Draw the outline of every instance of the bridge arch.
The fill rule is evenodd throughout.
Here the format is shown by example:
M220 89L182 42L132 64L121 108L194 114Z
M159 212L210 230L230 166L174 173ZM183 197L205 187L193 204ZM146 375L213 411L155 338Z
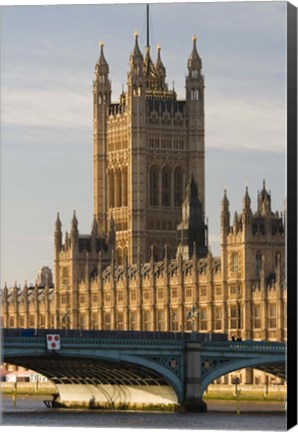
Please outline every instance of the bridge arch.
M283 379L285 378L284 371L285 359L283 354L274 357L274 359L268 359L268 355L249 358L231 360L224 362L219 366L213 368L208 372L202 375L202 378L200 392L200 396L202 396L208 385L212 383L216 379L231 372L246 368L252 368L259 369L278 376ZM283 366L283 372L279 372L279 365Z
M33 354L30 350L27 355L21 350L15 351L12 357L4 356L3 360L13 364L25 367L40 373L45 376L56 385L62 402L67 402L71 396L71 401L75 403L74 394L78 395L78 401L88 403L94 396L96 402L103 402L109 405L115 402L124 403L144 403L147 393L147 401L152 399L153 403L180 403L183 399L183 381L180 376L165 365L159 364L152 359L131 354L125 354L116 350L96 350L81 352L75 349L68 349L67 352L53 353L49 355L42 352Z
M138 367L142 370L147 370L150 376L157 375L163 380L171 387L173 388L177 396L178 401L181 401L183 398L183 389L181 385L181 378L167 367L160 364L150 359L146 358L146 356L137 356L130 354L125 354L121 353L120 359L117 351L111 350L106 350L104 354L100 350L100 352L93 351L92 354L79 354L75 351L68 351L67 356L68 357L92 359L96 361L101 360L107 364L111 362L114 364L118 363L123 366L133 366L137 372Z

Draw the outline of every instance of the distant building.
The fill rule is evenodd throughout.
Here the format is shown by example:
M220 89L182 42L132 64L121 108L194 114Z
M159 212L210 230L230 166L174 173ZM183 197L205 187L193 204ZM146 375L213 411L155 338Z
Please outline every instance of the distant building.
M44 288L47 284L51 286L53 285L53 277L52 270L48 267L42 267L39 271L37 277L37 285L40 286L44 286Z
M204 78L202 74L202 62L197 50L195 36L187 65L185 100L178 100L174 89L169 90L166 81L166 70L161 59L161 51L158 47L156 64L153 63L148 43L144 56L138 44L138 35L135 34L134 46L130 56L126 92L122 92L119 103L111 103L111 82L109 78L109 67L101 44L93 82L94 166L94 217L91 233L87 235L80 234L76 214L72 218L70 232L63 237L59 213L56 220L54 238L54 287L49 268L43 268L34 287L2 289L2 320L4 327L67 328L166 331L191 331L227 333L230 338L278 341L286 340L285 230L285 216L271 210L271 195L264 184L258 195L257 211L253 213L247 187L244 193L241 211L231 219L226 189L221 204L221 256L214 258L208 245L208 228L205 222L205 175ZM244 379L247 383L255 381L251 372L246 370Z

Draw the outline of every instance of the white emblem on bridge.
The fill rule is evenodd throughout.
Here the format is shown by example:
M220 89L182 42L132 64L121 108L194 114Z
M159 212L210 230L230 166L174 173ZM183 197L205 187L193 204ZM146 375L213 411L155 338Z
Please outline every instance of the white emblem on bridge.
M61 345L60 342L60 335L54 334L49 334L46 336L47 340L47 349L50 350L60 350Z

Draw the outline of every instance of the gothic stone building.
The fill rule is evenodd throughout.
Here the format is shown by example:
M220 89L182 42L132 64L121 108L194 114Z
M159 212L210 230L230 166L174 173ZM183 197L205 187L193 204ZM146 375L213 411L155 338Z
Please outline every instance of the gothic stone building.
M201 61L194 36L192 50L187 62L186 91L185 100L178 100L174 90L169 90L166 81L166 72L158 46L156 64L152 62L149 45L143 57L136 35L129 61L127 92L122 92L119 103L111 103L111 85L108 66L101 42L99 59L96 64L93 87L94 125L94 217L91 235L79 234L78 221L74 212L70 232L63 237L59 213L55 225L54 283L48 273L33 286L6 288L2 289L2 322L4 327L105 329L162 331L199 331L205 333L218 332L245 339L286 341L285 231L285 218L271 210L271 197L264 182L262 190L258 193L257 211L253 213L247 187L244 195L241 212L230 221L229 202L225 190L221 205L221 257L213 257L208 245L208 231L205 223L204 142L204 80ZM247 372L245 380L251 382L253 376Z

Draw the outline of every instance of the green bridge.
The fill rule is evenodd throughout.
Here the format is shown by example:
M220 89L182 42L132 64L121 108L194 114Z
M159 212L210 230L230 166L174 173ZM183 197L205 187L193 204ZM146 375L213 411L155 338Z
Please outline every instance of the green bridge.
M123 404L180 404L185 410L196 411L206 411L207 407L202 398L203 392L212 381L221 376L239 369L251 367L259 369L285 379L286 348L284 343L245 341L227 341L224 335L193 334L189 333L112 331L42 330L4 329L2 333L2 361L21 366L39 372L51 380L57 387L59 394L59 402L66 405L103 404L107 406L115 406Z

